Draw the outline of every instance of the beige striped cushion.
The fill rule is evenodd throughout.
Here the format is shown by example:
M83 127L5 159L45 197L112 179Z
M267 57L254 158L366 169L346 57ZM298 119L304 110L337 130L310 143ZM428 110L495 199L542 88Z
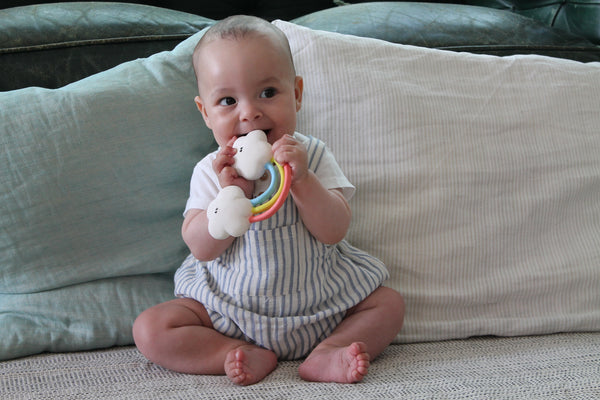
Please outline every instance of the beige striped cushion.
M386 261L392 275L388 284L404 293L407 304L406 324L397 341L404 342L458 338L474 335L514 335L600 329L600 65L533 56L498 57L440 51L310 30L280 21L275 22L289 37L299 74L304 76L305 90L298 131L320 137L330 146L350 180L359 188L351 204L355 215L348 240Z

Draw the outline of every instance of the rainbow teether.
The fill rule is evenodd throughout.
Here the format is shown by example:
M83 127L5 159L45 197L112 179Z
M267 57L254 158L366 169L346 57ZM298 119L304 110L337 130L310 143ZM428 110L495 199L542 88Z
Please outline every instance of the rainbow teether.
M234 166L238 174L248 180L257 180L268 170L270 177L270 182L266 191L255 198L249 200L240 187L233 185L222 188L208 206L206 212L208 220L208 232L214 239L223 240L231 236L239 237L249 230L252 223L264 220L274 215L283 205L291 189L292 179L292 167L286 163L282 166L273 159L272 147L267 141L265 132L256 130L236 139L233 146L237 151L234 156Z
M287 163L282 166L272 158L271 161L265 164L265 169L268 170L271 177L271 181L266 191L255 198L251 199L252 209L252 215L249 219L250 223L261 221L269 218L276 213L283 204L289 193L291 185L291 167ZM279 185L276 184L279 180Z

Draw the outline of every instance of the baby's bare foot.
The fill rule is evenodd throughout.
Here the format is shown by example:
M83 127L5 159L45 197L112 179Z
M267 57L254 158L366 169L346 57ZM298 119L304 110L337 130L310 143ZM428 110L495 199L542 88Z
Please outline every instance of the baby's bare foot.
M370 357L366 350L366 345L361 342L356 342L346 347L323 346L315 349L299 367L299 373L302 379L310 381L348 383L353 383L361 381L368 372L370 364Z
M277 363L277 359L274 353L268 350L251 345L245 345L232 350L227 354L224 366L226 374L233 383L240 385L250 385L260 381L276 368Z

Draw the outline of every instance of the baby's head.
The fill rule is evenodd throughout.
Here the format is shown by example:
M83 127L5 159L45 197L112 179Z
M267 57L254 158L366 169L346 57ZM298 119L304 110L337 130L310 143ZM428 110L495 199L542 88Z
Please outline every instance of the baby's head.
M209 29L201 39L194 50L193 63L198 83L199 96L194 99L208 127L212 130L219 145L224 146L234 137L238 137L256 129L265 130L270 144L284 135L293 133L295 129L296 113L300 108L302 96L302 78L296 75L289 44L285 35L278 28L264 20L248 16L233 16L219 22Z
M208 29L198 42L194 50L193 57L194 70L198 80L198 75L201 58L201 52L204 45L213 41L221 39L232 40L243 40L256 35L267 37L274 41L274 45L280 46L280 51L284 52L289 62L289 66L294 76L295 70L291 50L287 38L283 32L275 26L263 19L257 17L242 15L235 15L220 21Z

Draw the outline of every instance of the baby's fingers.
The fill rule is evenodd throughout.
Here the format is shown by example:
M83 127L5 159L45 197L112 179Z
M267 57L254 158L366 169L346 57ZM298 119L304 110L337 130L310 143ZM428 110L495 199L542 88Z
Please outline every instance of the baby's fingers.
M291 165L293 179L294 181L305 176L308 168L308 158L305 146L294 138L289 136L280 139L273 145L274 159L281 164L287 163Z
M230 147L226 147L217 153L216 157L212 164L214 170L216 174L220 174L222 170L226 167L231 167L235 162L234 156L236 152L236 150Z
M218 174L218 179L221 186L222 187L230 186L235 184L239 177L235 169L231 166L224 166Z

